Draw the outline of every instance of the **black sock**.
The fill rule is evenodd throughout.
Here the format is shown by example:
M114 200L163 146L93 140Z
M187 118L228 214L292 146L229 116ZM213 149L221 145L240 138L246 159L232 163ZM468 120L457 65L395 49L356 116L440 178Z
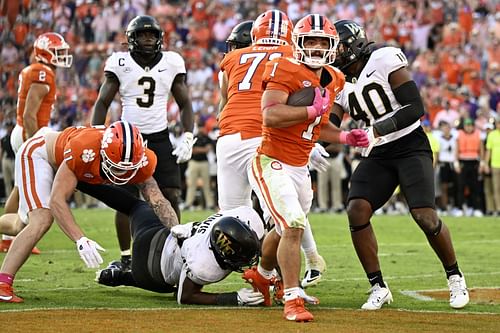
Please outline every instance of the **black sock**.
M456 261L454 264L446 267L445 265L444 267L445 271L447 278L448 278L453 275L457 275L458 274L461 278L462 276L462 274L459 269L458 264Z
M380 287L385 288L386 286L383 280L382 274L381 271L377 271L375 272L369 273L368 272L367 277L371 285L372 286L373 286L378 283Z

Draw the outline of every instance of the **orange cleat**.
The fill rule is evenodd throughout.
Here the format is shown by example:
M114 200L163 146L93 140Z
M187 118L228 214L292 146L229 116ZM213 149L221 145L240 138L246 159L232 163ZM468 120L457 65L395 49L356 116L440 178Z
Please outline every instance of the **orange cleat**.
M259 291L263 294L264 298L264 306L271 306L272 304L270 293L270 286L272 285L272 281L264 277L257 271L257 267L255 265L254 267L247 269L243 272L242 278L247 282L251 284L255 291Z
M312 314L305 308L304 304L304 300L300 297L285 302L284 313L284 317L286 320L298 322L306 322L313 321L314 318Z
M23 299L15 295L12 286L6 283L0 283L0 302L15 303L22 303Z
M273 284L274 286L273 288L274 296L273 298L276 304L284 305L284 288L282 280L278 279L275 279Z
M0 242L0 252L4 252L4 253L8 252L9 249L11 245L12 241L11 239L5 240L7 239L5 239ZM36 247L34 247L31 252L33 254L37 255L41 254L41 251Z

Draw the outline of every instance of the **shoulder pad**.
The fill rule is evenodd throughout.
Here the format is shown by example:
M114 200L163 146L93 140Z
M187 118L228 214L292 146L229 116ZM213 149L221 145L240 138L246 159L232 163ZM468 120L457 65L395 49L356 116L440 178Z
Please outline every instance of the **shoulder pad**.
M384 71L388 73L388 74L400 68L408 66L408 61L402 50L400 48L392 47L384 47L374 51L369 60L377 62L377 67Z
M185 65L184 60L181 55L175 52L169 51L164 51L163 53L166 58L167 63L174 66L178 67L182 66L183 68Z

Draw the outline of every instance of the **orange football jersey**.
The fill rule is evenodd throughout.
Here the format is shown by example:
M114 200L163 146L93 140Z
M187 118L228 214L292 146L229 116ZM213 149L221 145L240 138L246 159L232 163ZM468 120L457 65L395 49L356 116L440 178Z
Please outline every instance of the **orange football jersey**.
M227 54L222 61L220 65L221 70L227 74L228 78L228 91L227 102L222 111L219 120L220 134L221 136L240 132L242 139L246 139L261 136L262 118L261 108L262 84L262 76L264 72L265 66L270 60L280 57L287 57L292 55L292 50L290 46L253 45L245 48L237 49Z
M92 184L106 184L111 183L101 171L101 158L100 154L101 138L105 128L79 127L69 127L59 134L56 141L55 148L55 157L57 166L60 166L64 160L68 166L74 173L79 181L81 181ZM146 149L147 164L139 169L137 173L128 183L133 184L142 183L153 175L157 162L156 155L150 149Z
M262 133L263 139L258 152L279 160L287 164L294 166L303 166L307 164L310 152L319 137L321 126L329 121L329 115L336 96L343 88L345 81L344 75L337 69L331 66L324 66L322 77L330 76L329 82L325 88L329 90L330 94L330 106L329 111L319 117L285 128L274 128L262 126ZM320 86L320 80L315 73L311 71L308 67L292 58L280 58L267 63L266 66L263 79L263 85L266 90L278 90L287 92L290 95L294 92L305 87L311 86L316 87Z
M48 126L50 119L50 117L56 97L55 72L50 66L40 63L34 63L23 69L19 75L19 85L17 111L17 123L19 126L23 126L23 119L25 108L26 99L30 88L33 83L49 84L49 92L44 97L40 105L40 107L37 113L37 122L38 128Z

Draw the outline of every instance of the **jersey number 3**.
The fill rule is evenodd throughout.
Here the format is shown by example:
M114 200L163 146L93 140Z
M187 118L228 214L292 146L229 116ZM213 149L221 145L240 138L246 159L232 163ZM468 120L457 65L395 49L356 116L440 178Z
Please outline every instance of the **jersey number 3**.
M153 105L155 88L155 80L151 77L141 77L138 82L138 84L144 87L144 93L146 96L145 100L143 97L141 97L136 99L137 104L141 107L149 107Z

